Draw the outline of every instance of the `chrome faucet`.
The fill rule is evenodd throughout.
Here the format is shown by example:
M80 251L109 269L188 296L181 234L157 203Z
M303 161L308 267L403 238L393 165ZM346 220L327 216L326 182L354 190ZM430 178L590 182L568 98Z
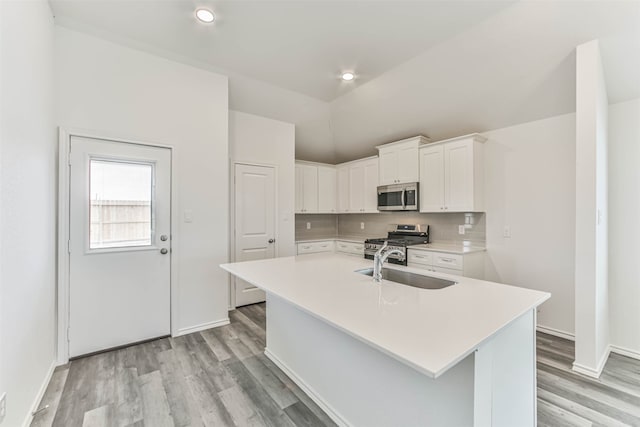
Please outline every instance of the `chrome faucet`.
M383 245L375 254L374 259L374 263L373 278L375 282L382 282L382 268L384 263L390 255L396 254L400 255L400 260L404 260L405 255L403 251L396 249L389 250L385 252L388 244L386 240Z

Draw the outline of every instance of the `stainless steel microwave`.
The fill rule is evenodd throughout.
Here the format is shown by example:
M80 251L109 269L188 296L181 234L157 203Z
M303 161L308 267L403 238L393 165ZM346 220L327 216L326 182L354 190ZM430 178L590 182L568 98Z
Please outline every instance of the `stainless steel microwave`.
M398 184L377 187L378 210L383 211L416 211L419 209L418 196L418 188L419 184L415 182L416 183Z

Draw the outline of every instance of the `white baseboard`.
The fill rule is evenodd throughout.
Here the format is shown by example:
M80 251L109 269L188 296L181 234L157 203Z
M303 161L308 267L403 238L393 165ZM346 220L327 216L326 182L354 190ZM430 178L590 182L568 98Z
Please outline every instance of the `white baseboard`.
M626 348L614 345L610 345L610 348L611 352L618 354L638 360L640 360L640 352Z
M575 341L575 335L570 333L553 328L541 325L537 325L536 329L540 332L550 335L562 338L573 341Z
M266 347L264 353L267 358L268 358L290 378L297 385L340 427L350 427L351 425L330 405L312 388L294 372Z
M57 365L55 360L53 360L37 393L26 417L21 427L29 427L33 420L33 413L37 410L40 403L44 395L53 375L55 368Z
M577 363L574 360L572 367L574 371L587 376L594 378L599 378L611 352L611 346L609 345L606 349L600 360L595 368L588 367Z
M205 323L189 327L183 328L178 329L177 333L172 336L176 337L193 333L202 331L208 329L223 326L230 324L229 318L219 320Z

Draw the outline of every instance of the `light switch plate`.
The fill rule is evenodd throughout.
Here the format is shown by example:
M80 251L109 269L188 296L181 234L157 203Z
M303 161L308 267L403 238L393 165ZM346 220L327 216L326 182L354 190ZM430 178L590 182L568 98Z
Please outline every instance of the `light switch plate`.
M189 223L193 222L193 211L191 210L185 210L184 213L184 221L185 223Z
M511 230L510 226L504 226L503 233L503 237L506 238L511 238Z
M465 233L465 225L459 225L458 228L458 232L460 235L464 235Z
M308 222L306 224L306 229L309 230L311 229L311 224L312 223Z
M360 229L363 230L365 229L365 224L366 223L362 222L360 224Z

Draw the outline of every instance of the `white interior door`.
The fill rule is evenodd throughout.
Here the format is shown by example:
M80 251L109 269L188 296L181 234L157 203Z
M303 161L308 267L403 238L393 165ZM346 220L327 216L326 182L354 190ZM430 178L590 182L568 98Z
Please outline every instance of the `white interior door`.
M70 147L70 229L69 338L69 356L74 357L170 334L170 271L171 149L72 136Z
M235 262L265 259L275 257L275 172L273 167L235 164ZM235 284L236 306L240 306L265 301L265 295L263 291L236 277Z

